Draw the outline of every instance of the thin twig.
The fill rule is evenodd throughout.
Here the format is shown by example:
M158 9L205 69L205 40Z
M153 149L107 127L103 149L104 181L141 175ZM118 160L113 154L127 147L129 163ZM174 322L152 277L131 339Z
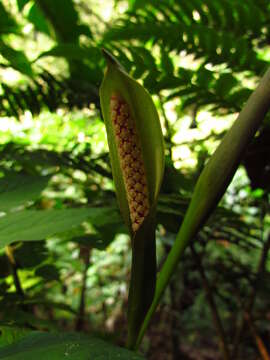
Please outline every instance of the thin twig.
M90 263L90 249L88 248L81 247L81 253L83 253L83 258L84 266L82 284L80 300L80 304L76 323L76 330L79 331L83 330L84 325L85 309L85 299L86 289L87 277L87 273Z
M168 147L170 158L172 158L172 145L173 147L172 140L172 136L173 136L168 118L164 107L162 96L159 93L158 95L159 101L162 114L162 115L164 119L164 123L166 130L166 139L168 142Z
M191 360L189 356L181 350L181 338L179 337L178 324L179 324L178 319L176 315L179 311L179 298L177 295L176 279L172 279L169 286L170 293L171 313L171 334L172 348L172 352L173 360L179 360L177 359L186 360ZM169 245L165 245L165 250L167 255L172 247Z
M228 346L226 339L226 335L218 311L211 288L206 275L204 269L200 256L196 251L192 243L190 246L192 254L201 277L202 283L210 309L215 327L219 338L219 343L220 351L222 352L224 360L229 360L230 356Z
M270 356L267 350L263 341L257 332L254 324L250 315L251 314L245 313L245 319L249 327L251 333L254 339L255 343L257 347L262 360L270 360Z
M268 237L268 238L264 245L262 250L261 255L258 266L256 278L248 300L243 313L238 330L235 337L233 352L233 359L237 359L239 346L243 331L244 331L246 319L246 315L244 314L248 314L250 318L251 316L252 311L256 298L258 285L263 274L265 270L266 263L268 254L270 247L270 233Z

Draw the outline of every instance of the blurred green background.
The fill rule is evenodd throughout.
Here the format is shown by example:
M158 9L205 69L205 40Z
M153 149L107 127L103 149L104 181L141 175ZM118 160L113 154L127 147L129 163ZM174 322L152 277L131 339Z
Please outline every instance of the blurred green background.
M119 213L112 180L105 130L100 111L98 91L105 67L101 52L102 46L112 52L132 76L142 83L152 95L160 116L166 145L166 169L158 206L157 244L159 269L170 250L193 191L194 185L204 165L243 106L270 62L270 3L265 0L188 0L147 1L41 0L1 0L0 5L0 293L0 346L10 343L31 329L44 330L74 330L94 333L123 345L126 334L126 307L131 255L128 235ZM261 355L263 347L270 353L270 262L267 257L270 243L269 227L270 153L270 118L269 114L253 141L247 149L242 164L217 209L195 240L194 252L188 247L140 348L148 359L222 359L217 346L222 338L214 316L221 320L227 343L240 359L270 359ZM65 220L42 217L42 210L61 210Z

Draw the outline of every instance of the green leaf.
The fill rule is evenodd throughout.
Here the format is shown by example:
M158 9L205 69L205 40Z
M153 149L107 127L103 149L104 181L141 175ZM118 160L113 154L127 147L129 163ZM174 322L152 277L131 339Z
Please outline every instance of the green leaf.
M36 3L35 4L34 2L29 10L27 17L29 21L33 23L33 24L37 30L46 34L46 35L50 35L51 34L49 25L45 17Z
M35 61L43 57L50 56L59 57L63 57L67 59L78 60L86 59L90 61L96 60L101 58L100 56L100 52L97 48L91 47L84 47L74 44L70 43L66 43L64 44L60 44L45 52L41 53Z
M75 242L89 247L94 248L101 250L105 250L108 245L113 241L113 237L108 237L110 236L104 237L100 234L90 234L83 236L75 237L71 240Z
M31 77L33 74L31 66L25 54L21 51L16 50L7 45L1 40L0 41L0 51L2 56L7 60L8 60L10 66L22 73Z
M111 344L99 339L80 334L72 333L64 333L66 334L33 332L21 340L12 345L4 347L0 349L0 360L49 360L63 360L61 359L76 360L90 359L97 360L144 360L142 356Z
M48 250L46 246L45 241L41 240L42 241L35 241L34 243L26 242L20 244L20 246L16 246L13 250L13 252L14 258L16 263L19 268L31 268L35 267L39 265L48 258Z
M166 71L166 75L173 74L174 70L174 68L172 60L169 55L167 49L163 49L161 53L161 62L162 68Z
M24 204L29 201L34 200L39 196L42 190L46 187L50 177L46 176L43 177L39 176L34 176L26 174L14 173L9 173L4 177L0 179L0 210L5 212Z
M0 4L0 34L17 33L19 28L17 24L10 14L8 13L2 3L1 1Z
M226 74L222 74L216 82L215 87L216 93L220 96L225 97L229 95L229 94L232 90L238 83L238 82L235 77L232 74L228 73L224 73Z
M17 4L19 11L22 11L23 10L25 6L30 0L17 0Z
M1 325L0 326L1 333L0 340L0 347L1 347L12 344L18 341L24 337L30 331L27 329L21 328L13 326Z
M46 264L37 268L35 272L35 276L39 276L45 279L47 280L45 281L59 280L59 273L57 268L53 265Z
M72 209L54 210L42 211L26 210L14 213L10 213L0 218L0 246L3 247L15 241L34 241L43 239L49 236L67 231L74 227L79 225L88 218L94 222L100 215L100 209L95 208L91 209L82 208L84 209Z
M85 27L78 24L79 20L78 12L77 11L72 0L63 0L59 1L51 0L35 0L38 6L44 15L46 19L48 19L54 29L58 42L71 43L78 43L78 38L80 34L86 34Z

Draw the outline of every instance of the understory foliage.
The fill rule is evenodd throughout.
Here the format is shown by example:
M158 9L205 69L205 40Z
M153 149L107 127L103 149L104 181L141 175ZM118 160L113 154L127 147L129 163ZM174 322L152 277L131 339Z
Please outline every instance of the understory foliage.
M1 347L19 341L34 330L74 331L89 332L119 345L124 345L126 329L127 284L130 277L130 247L127 229L123 223L116 202L98 93L105 66L101 49L106 48L115 56L132 76L140 81L153 97L162 121L166 150L165 173L157 208L157 245L159 270L171 248L188 205L198 176L231 121L243 107L270 62L270 3L266 0L188 0L145 1L139 0L119 1L97 6L94 1L78 0L5 0L0 3L0 206L0 328L0 359L6 359ZM184 255L142 344L141 351L147 359L212 359L225 358L218 344L226 344L233 359L253 359L264 351L270 353L269 301L270 279L270 264L267 256L270 245L269 220L270 143L269 113L245 154L237 175L218 207ZM205 111L217 126L225 120L226 126L220 131L202 132L200 116ZM177 134L184 122L190 133L200 132L200 136L186 138L179 144ZM193 160L191 167L177 150L184 144ZM67 341L83 344L86 339L74 337ZM109 20L102 15L108 7L113 10ZM55 343L48 334L44 348L51 346ZM122 354L122 358L137 358L141 356ZM100 341L92 347L102 348L104 344ZM82 352L73 359L82 359Z

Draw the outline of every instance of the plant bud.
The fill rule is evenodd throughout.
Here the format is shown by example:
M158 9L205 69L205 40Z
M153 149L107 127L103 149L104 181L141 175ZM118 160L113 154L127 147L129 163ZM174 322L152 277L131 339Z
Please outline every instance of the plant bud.
M114 181L115 182L116 192L122 214L131 232L136 233L151 210L155 208L164 170L164 148L162 132L157 112L152 100L150 96L146 90L126 73L111 55L106 52L105 55L108 63L108 67L102 84L100 90L101 107L106 127L108 141ZM140 212L137 211L136 206L140 206Z
M138 137L136 137L137 131L135 127L135 123L130 113L128 104L124 100L119 94L113 93L111 96L110 105L112 122L117 145L118 154L126 192L128 195L127 199L129 208L132 228L134 232L136 232L147 215L149 210L149 199L148 191L142 184L146 184L146 175L142 157L141 148ZM123 152L123 146L124 143L120 141L122 139L136 144L134 148L129 152ZM133 210L136 206L139 198L144 203L148 205L145 207L140 206L140 216ZM140 173L135 170L140 166ZM128 193L132 194L130 197ZM125 117L123 122L123 116Z

